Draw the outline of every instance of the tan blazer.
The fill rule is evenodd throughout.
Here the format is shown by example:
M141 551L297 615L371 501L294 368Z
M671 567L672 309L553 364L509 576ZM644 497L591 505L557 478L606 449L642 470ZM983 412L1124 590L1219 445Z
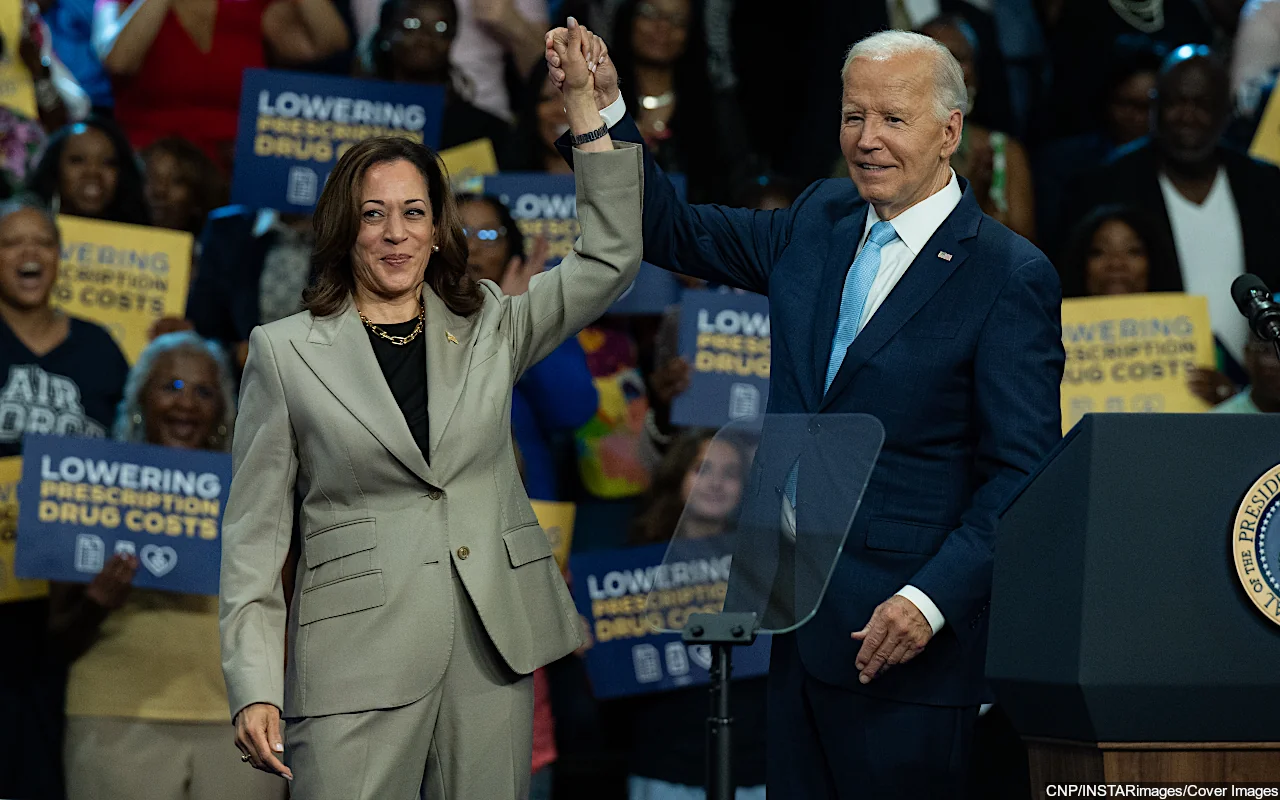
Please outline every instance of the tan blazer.
M253 330L233 446L233 479L223 525L220 619L223 667L232 715L253 702L272 703L292 717L354 712L405 705L426 696L443 676L453 639L451 560L497 649L511 669L524 675L576 649L582 633L577 613L519 479L510 430L512 388L525 369L600 316L634 279L641 257L642 160L638 145L617 144L612 152L575 154L578 214L583 232L563 264L534 278L526 295L507 297L485 280L483 308L470 318L456 317L432 291L425 289L430 464L424 459L382 374L354 305L331 317L315 318L307 311ZM285 669L286 610L280 576L294 525L295 493L301 500L298 523L303 542L288 629L290 656Z

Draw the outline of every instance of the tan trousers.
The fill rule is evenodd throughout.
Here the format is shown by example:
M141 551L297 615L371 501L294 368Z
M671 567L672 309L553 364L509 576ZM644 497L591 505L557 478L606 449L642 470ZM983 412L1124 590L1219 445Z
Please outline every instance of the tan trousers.
M234 731L229 723L171 723L122 718L69 716L64 747L67 795L72 800L284 800L287 782L243 764L234 743Z
M489 638L457 574L450 569L454 592L454 639L449 663L440 684L427 696L406 706L365 712L285 720L286 762L293 772L291 800L522 800L528 795L532 761L533 677L514 674L506 665Z

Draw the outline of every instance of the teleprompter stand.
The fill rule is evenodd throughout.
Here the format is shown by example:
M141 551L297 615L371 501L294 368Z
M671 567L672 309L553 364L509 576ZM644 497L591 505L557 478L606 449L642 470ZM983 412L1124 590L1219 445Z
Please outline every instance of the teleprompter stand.
M882 424L872 416L853 414L773 415L730 423L705 445L704 466L700 466L646 604L661 633L680 634L683 645L709 648L710 708L707 745L707 799L730 800L735 793L732 765L733 723L730 700L734 648L752 645L760 634L782 634L797 630L816 613L838 560L885 438ZM667 612L673 591L698 581L724 589L723 600L717 605L712 595L702 596L680 629Z
M682 632L682 640L687 644L710 645L712 654L707 746L707 800L733 800L735 789L732 773L732 719L730 707L733 647L753 645L758 632L757 614L753 612L731 612L727 613L697 613L690 616Z

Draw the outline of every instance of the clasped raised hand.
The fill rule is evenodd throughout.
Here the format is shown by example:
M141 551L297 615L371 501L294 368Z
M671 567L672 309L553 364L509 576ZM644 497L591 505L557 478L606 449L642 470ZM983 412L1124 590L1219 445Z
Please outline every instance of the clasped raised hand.
M592 78L592 83L597 109L602 110L616 100L619 94L617 73L603 40L571 17L568 27L559 27L547 32L545 38L548 72L554 86L563 93L566 89L568 70L571 66L566 60L570 45L571 30L578 30L580 38L577 52L581 53L583 61Z

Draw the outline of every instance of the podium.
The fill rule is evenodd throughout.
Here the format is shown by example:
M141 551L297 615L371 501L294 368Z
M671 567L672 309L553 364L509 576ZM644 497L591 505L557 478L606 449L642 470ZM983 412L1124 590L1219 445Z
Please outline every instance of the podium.
M1033 797L1045 797L1047 784L1122 782L1274 782L1280 779L1280 415L1107 414L1086 416L1045 461L1002 515L994 570L987 672L997 698L1028 747Z

